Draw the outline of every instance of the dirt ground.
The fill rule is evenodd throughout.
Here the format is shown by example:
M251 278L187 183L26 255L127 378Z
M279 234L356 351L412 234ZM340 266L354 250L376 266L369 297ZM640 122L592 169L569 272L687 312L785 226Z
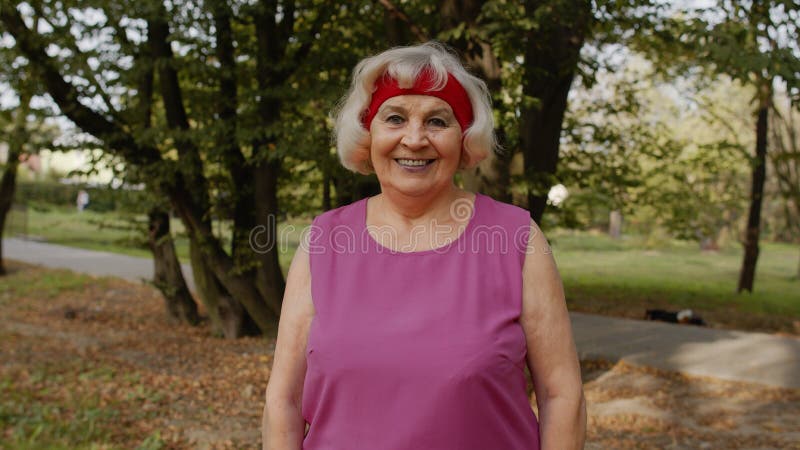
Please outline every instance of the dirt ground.
M260 417L263 405L263 392L269 375L274 341L254 337L230 341L211 336L206 325L198 328L171 324L166 320L161 298L151 287L110 279L89 282L78 289L61 290L48 296L16 296L0 293L0 376L0 396L14 395L19 402L53 405L64 420L86 420L79 410L89 404L97 411L114 411L98 419L95 425L106 433L105 439L122 448L134 448L146 439L159 441L161 448L260 448ZM589 417L587 449L679 448L704 449L800 449L800 391L688 376L604 361L583 361L583 370ZM43 277L45 271L24 266L25 276ZM15 429L10 425L0 431L0 441L11 436Z

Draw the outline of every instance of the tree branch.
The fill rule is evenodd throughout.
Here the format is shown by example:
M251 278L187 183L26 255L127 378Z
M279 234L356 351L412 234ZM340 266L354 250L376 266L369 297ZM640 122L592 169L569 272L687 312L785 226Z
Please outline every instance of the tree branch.
M76 42L75 38L70 31L73 23L69 14L65 14L66 18L66 22L63 27L50 21L42 12L40 6L34 3L33 8L37 18L59 32L60 40L67 45L63 45L75 55L82 55ZM96 75L87 62L86 58L76 57L76 63L80 69L85 73L84 77L92 88L93 88L103 101L108 110L108 114L116 119L120 117L117 110L116 112L110 97L105 91L98 80Z
M159 77L162 95L168 123L170 127L185 130L190 128L186 111L183 104L182 93L178 80L177 73L172 65L173 61L173 53L167 38L169 34L169 28L165 18L160 17L148 19L148 40L151 54L154 60Z
M421 42L425 42L429 40L427 33L419 27L403 12L389 0L378 0L378 2L384 6L388 10L391 15L400 20L407 23L409 25L409 29L416 38Z
M283 12L283 17L281 21L278 25L279 33L280 37L279 42L283 42L284 47L281 52L285 51L285 45L289 40L294 30L296 6L295 1L293 0L284 3Z
M251 171L247 169L245 156L242 152L237 138L238 120L237 112L238 106L238 83L236 68L233 31L231 25L232 11L226 1L216 0L211 2L211 8L216 30L216 54L220 65L219 72L219 95L216 101L216 110L219 117L220 127L216 137L217 144L223 155L223 162L236 184L236 194L233 200L235 204L234 225L243 215L252 214L252 204L246 200L252 187L250 182L252 178ZM236 242L233 242L232 254L236 255Z
M286 54L286 49L289 46L285 46L280 56L283 58L284 63L277 66L283 68L277 72L276 81L281 83L288 79L303 63L308 56L312 47L316 41L315 36L320 33L325 22L332 12L335 2L326 2L324 7L317 10L317 14L308 32L309 36L293 54ZM291 37L291 28L288 33L278 38L281 42L288 43ZM294 6L289 10L294 11ZM291 22L294 23L294 18Z
M131 163L145 166L161 161L161 156L157 149L139 146L132 137L124 131L122 125L105 117L101 114L82 104L79 100L80 94L74 86L64 80L55 61L48 56L42 43L32 31L27 28L20 14L13 5L3 4L0 8L0 20L16 41L16 45L20 52L29 60L31 65L39 72L43 83L63 114L83 130L106 143L113 152L117 152Z
M49 93L65 115L84 131L104 141L111 151L124 158L128 163L155 168L167 176L151 177L147 183L158 191L167 193L173 206L178 211L187 230L203 247L205 255L211 261L215 275L230 293L242 303L262 330L270 329L275 318L261 298L255 287L246 279L235 273L232 261L213 236L210 225L203 216L204 208L203 198L198 199L192 194L197 191L207 194L203 187L184 177L182 171L176 169L173 163L163 159L156 148L137 144L133 137L124 131L120 124L79 103L80 94L71 84L66 82L59 72L55 61L46 54L44 45L35 33L28 29L16 8L2 1L0 5L0 21L16 41L16 46L38 72ZM189 191L190 185L194 191Z
M117 5L111 4L107 4L103 6L103 11L115 32L114 35L118 40L122 49L137 57L139 53L140 47L129 40L126 33L126 29L121 26L120 19L117 14L117 11L111 11Z

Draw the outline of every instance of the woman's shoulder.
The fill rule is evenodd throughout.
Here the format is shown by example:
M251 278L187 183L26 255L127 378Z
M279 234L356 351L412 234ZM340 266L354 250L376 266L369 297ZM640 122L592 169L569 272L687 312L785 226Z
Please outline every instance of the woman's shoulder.
M487 252L499 255L517 255L514 259L518 262L520 270L524 263L526 250L531 230L530 219L530 213L522 207L509 203L496 200L486 195L479 194L476 198L475 218L475 225L473 229L473 239L479 243L483 241L490 242L492 246L487 248ZM499 252L488 249L503 249Z
M509 203L497 200L487 195L478 193L476 198L483 198L482 204L476 205L476 213L482 217L483 221L492 222L499 224L508 224L512 225L529 224L531 217L528 210L519 206Z
M358 220L365 220L364 214L365 212L365 203L367 199L365 198L346 205L342 206L323 212L315 217L312 222L312 225L323 228L327 228L344 225L350 225L355 226L359 224Z

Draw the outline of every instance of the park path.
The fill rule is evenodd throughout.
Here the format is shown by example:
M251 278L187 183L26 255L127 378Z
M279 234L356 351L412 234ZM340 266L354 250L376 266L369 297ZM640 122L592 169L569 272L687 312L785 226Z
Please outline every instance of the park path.
M16 238L3 238L3 255L7 258L51 268L62 268L97 276L113 276L136 282L140 282L144 280L152 280L154 272L153 259L136 257L107 252L89 250L72 247ZM194 291L194 284L193 275L189 264L182 264L182 272L190 290Z
M753 382L772 386L800 389L800 339L787 336L717 329L617 318L572 312L571 317L576 346L581 359L603 359L613 361L622 360L632 364L733 381ZM115 276L134 281L150 280L153 273L152 259L134 257L11 238L3 239L4 254L6 258L53 268L63 268L98 276ZM191 269L184 263L183 271L191 290L194 288Z

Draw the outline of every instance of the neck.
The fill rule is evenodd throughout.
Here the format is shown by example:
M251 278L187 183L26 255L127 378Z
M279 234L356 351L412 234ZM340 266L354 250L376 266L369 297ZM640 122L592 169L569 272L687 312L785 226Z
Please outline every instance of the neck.
M378 211L388 219L392 218L407 224L412 225L436 220L440 223L447 223L452 221L451 212L451 207L454 201L465 196L465 192L451 184L438 193L424 196L410 196L391 189L384 190L378 198Z

